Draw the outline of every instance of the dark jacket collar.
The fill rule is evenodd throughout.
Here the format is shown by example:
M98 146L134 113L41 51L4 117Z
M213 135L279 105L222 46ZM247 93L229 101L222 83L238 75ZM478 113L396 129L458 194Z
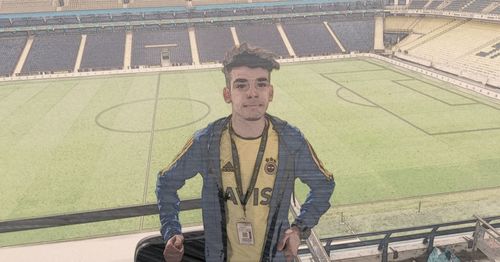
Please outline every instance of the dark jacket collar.
M290 125L285 121L275 116L266 113L266 117L270 120L273 126L273 129L277 132L280 137L294 137L298 134L301 136L300 132L294 127ZM215 121L213 124L210 141L219 143L222 133L228 126L228 122L231 118L231 115L220 119ZM298 150L301 144L295 141L291 141L287 139L280 139L281 144L285 146L287 151L294 152ZM215 144L212 145L215 146Z

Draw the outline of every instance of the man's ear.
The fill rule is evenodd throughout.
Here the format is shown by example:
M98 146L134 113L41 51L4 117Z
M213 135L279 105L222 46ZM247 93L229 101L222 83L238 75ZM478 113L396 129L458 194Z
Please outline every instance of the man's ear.
M269 101L270 103L273 99L274 91L273 85L270 85L270 88L269 93L270 91L269 96Z
M227 103L231 103L231 96L230 89L228 87L224 87L223 90L223 97L225 102Z

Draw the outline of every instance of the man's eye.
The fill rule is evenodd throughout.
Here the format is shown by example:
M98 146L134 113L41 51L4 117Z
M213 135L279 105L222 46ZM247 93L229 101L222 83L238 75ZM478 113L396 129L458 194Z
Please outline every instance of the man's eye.
M268 84L265 82L261 82L263 83L258 83L258 87L266 87Z
M246 87L246 85L244 84L238 84L237 83L236 88L240 89L241 88L242 89Z

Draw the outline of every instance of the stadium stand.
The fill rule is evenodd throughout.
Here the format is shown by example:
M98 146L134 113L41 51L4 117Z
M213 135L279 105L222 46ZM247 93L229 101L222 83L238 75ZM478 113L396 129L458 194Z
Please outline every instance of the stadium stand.
M199 55L201 63L213 62L217 61L219 62L223 60L226 51L230 49L234 45L234 41L229 26L197 26L195 30L196 32L196 37Z
M191 1L193 6L205 5L216 4L235 4L248 3L248 0L193 0Z
M500 78L500 71L497 70L500 68L500 59L489 56L481 56L477 55L480 51L487 50L493 46L500 42L497 25L478 21L468 21L450 29L442 34L437 35L418 45L413 45L412 47L405 49L409 55L430 61L435 65L444 65L459 70L463 69L483 75L487 75L496 78Z
M73 71L81 38L81 34L39 34L34 37L34 40L28 55L21 72L23 74L36 74L42 72L50 73L53 72L68 72Z
M494 9L494 10L489 13L493 14L500 14L500 6L498 6L498 7Z
M340 49L328 32L323 23L317 22L305 22L299 23L290 21L286 23L283 23L283 27L290 42L294 49L296 55L300 57L306 56L323 55L337 53L341 53ZM314 42L310 40L314 38Z
M409 35L406 33L384 33L383 37L384 39L384 46L387 48L389 48L395 45Z
M500 80L500 73L498 69L500 66L500 38L497 37L488 43L484 47L476 49L472 51L461 57L456 61L457 67L462 67L463 69L489 76L498 80ZM478 53L477 50L481 50Z
M112 0L65 0L64 10L75 10L96 9L103 9L122 8L123 6L122 1Z
M413 0L413 2L412 0L409 6L410 9L423 9L425 5L426 5L428 1Z
M461 9L469 0L455 0L450 3L450 4L443 8L443 10L448 11L460 11Z
M112 21L112 17L108 15L85 15L83 16L79 16L79 19L81 23L99 23L110 22Z
M192 64L192 60L191 51L187 29L176 28L174 29L141 29L133 31L132 50L132 60L131 65L136 68L142 66L161 66L161 57L160 59L162 48L153 46L157 45L176 45L170 49L170 61L174 64Z
M31 19L13 19L12 21L12 25L13 27L22 26L26 26L30 25L30 23Z
M65 16L63 17L49 17L45 19L45 24L50 25L69 24L76 24L80 22L76 16Z
M444 1L442 0L435 0L433 1L425 8L430 9L436 9L442 4L443 4Z
M175 13L171 12L166 12L162 13L145 13L144 16L144 20L153 20L170 19L174 19L175 17Z
M396 48L404 50L412 48L425 42L434 37L443 33L460 24L456 20L444 18L419 18L416 23L412 25L410 29L411 33L404 41L400 42Z
M463 9L463 11L472 12L481 13L483 9L484 9L492 2L489 0L476 0L472 2L469 2Z
M2 61L0 64L0 76L10 76L13 72L17 62L25 45L27 38L25 37L10 37L6 38L0 38L0 61Z
M0 19L0 27L7 27L12 25L11 21L8 19L2 18L4 19Z
M253 24L249 23L244 25L236 25L236 31L239 38L240 42L246 42L252 45L257 46L257 45L265 49L269 50L282 57L289 57L288 52L280 35L277 29L275 24L271 23L259 23Z
M422 34L427 34L439 29L445 26L453 21L453 19L445 18L430 18L427 17L423 18L419 18L417 22L413 24L411 28L412 32Z
M39 12L52 11L56 11L56 6L54 5L52 0L26 0L22 1L16 0L2 0L0 4L0 13L9 13L16 12L19 10L23 10L23 12Z
M149 7L171 6L185 6L186 4L186 0L171 0L167 1L161 0L130 0L128 7L132 8Z
M483 57L487 57L491 55L494 56L498 55L498 53L496 52L500 51L500 42L497 43L491 46L492 49L487 52L481 51L475 54L476 56Z
M80 68L81 71L107 70L114 69L123 69L123 64L125 45L125 31L110 31L106 32L102 31L102 32L88 34Z
M365 20L348 21L334 21L328 22L331 28L339 39L344 48L348 51L352 51L369 52L373 50L374 44L374 31L375 23L373 17Z
M411 31L412 27L416 23L421 19L417 17L403 16L390 16L385 18L384 27L384 32L392 32Z

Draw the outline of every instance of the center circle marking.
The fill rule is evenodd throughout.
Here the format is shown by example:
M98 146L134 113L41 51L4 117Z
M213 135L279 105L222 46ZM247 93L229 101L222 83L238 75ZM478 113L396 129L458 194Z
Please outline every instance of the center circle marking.
M150 133L152 129L146 130L134 130L120 129L109 126L102 122L102 117L107 113L118 108L134 104L142 103L150 101L154 101L157 99L146 99L136 100L124 103L119 104L108 108L99 113L95 118L95 123L102 128L111 131L125 133ZM207 117L211 110L210 106L206 102L194 99L189 98L175 97L167 97L163 98L159 98L158 101L168 100L181 101L186 101L191 103L195 103L204 106L205 110L204 114L197 118L187 122L164 128L155 129L154 132L159 132L171 130L180 128L188 126L200 121Z

